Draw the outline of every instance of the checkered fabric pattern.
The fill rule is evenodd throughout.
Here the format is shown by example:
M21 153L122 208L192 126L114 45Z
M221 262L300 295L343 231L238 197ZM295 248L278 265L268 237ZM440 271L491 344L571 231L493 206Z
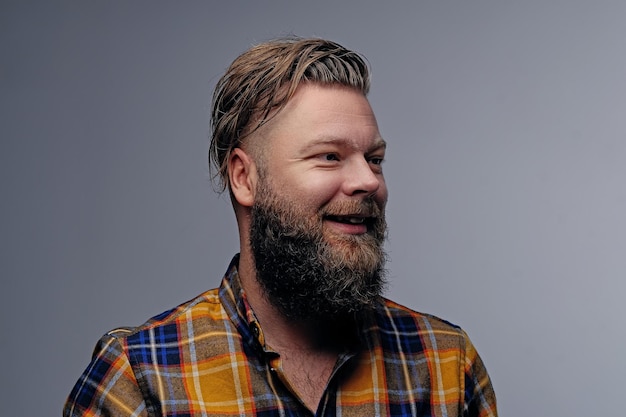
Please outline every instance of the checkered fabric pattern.
M219 289L211 290L190 301L151 319L141 327L116 329L103 336L95 349L93 359L71 392L63 411L63 416L259 416L313 416L286 383L279 366L280 358L264 343L262 331L246 301L237 276L238 257L235 257ZM487 371L464 330L436 317L415 312L386 299L362 324L360 331L360 347L341 356L316 411L315 416L363 417L368 416L497 416L496 401Z

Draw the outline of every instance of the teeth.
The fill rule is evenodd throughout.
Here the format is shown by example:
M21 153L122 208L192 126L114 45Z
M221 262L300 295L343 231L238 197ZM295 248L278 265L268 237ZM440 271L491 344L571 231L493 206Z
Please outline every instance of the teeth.
M348 217L350 218L345 218L343 219L352 224L361 224L364 222L364 218Z
M363 224L365 223L367 219L366 217L356 216L355 217L351 216L328 216L329 219L340 222L352 224Z

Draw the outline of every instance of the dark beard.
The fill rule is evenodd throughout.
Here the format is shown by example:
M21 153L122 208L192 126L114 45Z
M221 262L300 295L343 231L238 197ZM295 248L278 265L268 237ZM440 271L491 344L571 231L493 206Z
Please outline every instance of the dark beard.
M294 321L325 321L349 316L353 317L379 302L385 284L384 267L386 256L382 247L386 232L386 223L381 209L370 199L363 201L352 201L325 207L313 217L308 217L286 201L279 201L278 196L265 186L256 195L262 197L253 205L250 238L250 242L255 261L258 280L268 300L287 318ZM324 214L338 215L358 212L372 216L374 220L368 226L368 233L361 235L324 236L322 218Z

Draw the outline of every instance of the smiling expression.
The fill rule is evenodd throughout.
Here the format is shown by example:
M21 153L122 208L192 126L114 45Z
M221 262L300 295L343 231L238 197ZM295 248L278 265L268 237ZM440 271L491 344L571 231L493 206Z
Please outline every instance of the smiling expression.
M386 229L384 209L387 198L387 191L382 172L385 144L380 136L373 113L366 98L358 91L340 87L305 85L300 87L284 109L266 125L256 143L268 146L256 149L258 174L254 203L251 209L250 245L254 258L258 281L268 300L288 318L296 320L324 320L354 314L374 305L379 299L385 284L384 273L385 254L383 248Z
M380 216L387 201L387 190L382 171L386 145L379 132L375 117L366 97L358 91L346 87L305 84L300 86L285 108L272 119L263 131L260 140L270 142L263 154L262 176L268 179L272 189L297 204L303 213L322 217L324 232L327 239L366 234L374 221L374 216ZM377 211L362 203L368 200L373 201Z

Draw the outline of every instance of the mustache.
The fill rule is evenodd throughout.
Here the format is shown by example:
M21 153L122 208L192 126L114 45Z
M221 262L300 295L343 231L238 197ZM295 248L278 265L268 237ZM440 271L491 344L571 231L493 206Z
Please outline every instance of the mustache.
M383 214L383 210L373 199L369 198L370 199L358 200L348 200L331 202L321 208L319 214L323 216L331 216L335 217L344 216L359 216L376 218L380 218Z

